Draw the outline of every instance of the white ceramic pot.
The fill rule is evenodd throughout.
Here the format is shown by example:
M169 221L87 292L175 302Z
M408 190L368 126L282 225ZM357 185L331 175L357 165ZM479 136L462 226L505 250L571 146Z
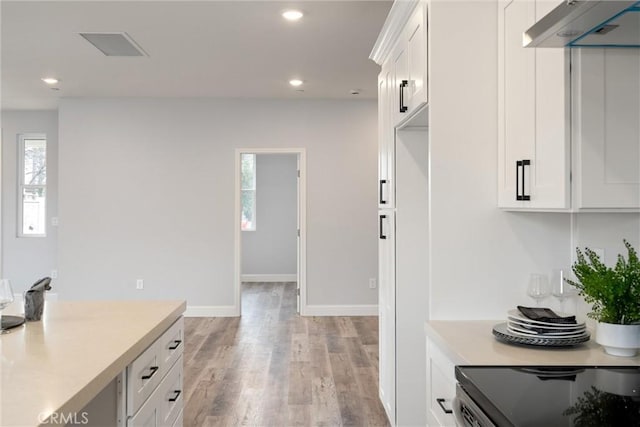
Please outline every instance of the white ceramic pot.
M635 356L640 345L640 324L629 325L625 325L605 323L598 322L596 329L596 342L603 346L606 353L614 356L631 357Z

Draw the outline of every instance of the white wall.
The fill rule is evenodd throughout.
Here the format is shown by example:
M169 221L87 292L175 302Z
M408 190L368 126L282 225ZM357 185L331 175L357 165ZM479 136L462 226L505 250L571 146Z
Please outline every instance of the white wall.
M233 304L234 149L251 147L305 147L307 155L307 303L317 305L376 304L378 291L368 289L368 278L376 277L377 265L376 212L377 114L375 101L301 101L174 99L64 99L59 109L60 147L60 195L59 288L60 298L186 298L189 305L228 306ZM134 290L137 278L145 279L145 290Z
M24 291L40 278L50 275L57 266L58 229L51 226L51 218L57 216L58 208L58 121L56 111L36 111L32 112L16 111L2 111L2 118L2 217L2 250L0 256L2 276L11 280L14 292ZM46 203L47 237L17 237L17 205L19 197L17 193L18 143L17 135L24 133L44 133L47 137L47 196ZM54 279L52 285L55 289L57 284Z
M550 272L555 264L569 262L570 215L546 213L510 213L497 209L497 35L497 11L495 2L483 1L454 2L432 1L430 12L430 82L431 234L431 294L429 303L432 319L504 319L508 310L519 304L534 304L526 294L527 276L533 272ZM452 23L465 31L451 31Z
M256 230L242 232L242 275L295 275L297 271L297 154L256 154Z

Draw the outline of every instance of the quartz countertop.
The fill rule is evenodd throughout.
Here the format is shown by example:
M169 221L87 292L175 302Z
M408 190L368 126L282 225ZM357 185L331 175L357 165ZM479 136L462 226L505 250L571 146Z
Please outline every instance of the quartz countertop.
M601 346L594 341L594 332L590 330L592 338L587 342L573 347L563 348L551 348L510 345L497 340L492 333L493 326L504 321L498 320L482 320L474 321L467 320L463 321L430 321L426 323L425 330L427 335L455 365L563 365L588 366L640 366L640 356L632 357L617 357L606 354Z
M79 411L182 315L186 307L185 301L56 301L46 303L44 315L41 321L29 322L0 336L1 373L0 404L0 425L9 427L38 425L46 421L51 414L74 413Z

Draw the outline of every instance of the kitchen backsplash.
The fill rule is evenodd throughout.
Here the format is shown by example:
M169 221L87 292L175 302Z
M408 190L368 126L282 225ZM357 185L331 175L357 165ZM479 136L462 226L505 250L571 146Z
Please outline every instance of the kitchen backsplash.
M581 213L572 215L572 227L573 231L571 241L572 261L575 261L575 247L583 248L588 247L595 250L604 250L604 262L608 265L614 265L618 254L626 254L626 250L623 244L623 239L628 240L636 249L640 250L640 213L612 213L608 214L598 213ZM585 317L590 310L590 306L585 303L580 297L573 301L566 301L566 309L576 310L576 314L581 317Z

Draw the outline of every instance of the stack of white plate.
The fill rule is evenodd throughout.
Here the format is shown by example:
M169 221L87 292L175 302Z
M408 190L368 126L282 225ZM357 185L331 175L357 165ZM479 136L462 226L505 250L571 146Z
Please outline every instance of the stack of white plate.
M542 338L543 337L561 341L564 339L572 341L576 339L587 338L589 334L586 329L585 323L570 324L554 323L533 320L526 317L517 310L512 310L508 312L507 325L507 329L511 334L522 337ZM558 314L563 317L566 315Z

